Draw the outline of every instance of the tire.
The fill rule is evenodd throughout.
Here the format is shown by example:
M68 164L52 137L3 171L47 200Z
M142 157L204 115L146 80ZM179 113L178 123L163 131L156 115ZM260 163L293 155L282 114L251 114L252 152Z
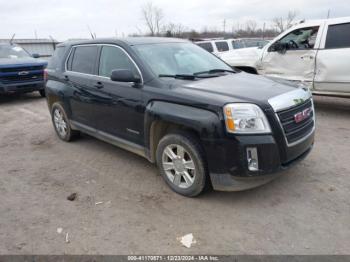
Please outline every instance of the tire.
M39 92L41 96L42 97L46 97L45 89L41 89L43 90L39 90Z
M204 152L198 140L193 136L187 133L181 133L175 133L169 134L163 137L158 144L156 153L157 165L162 176L171 189L177 193L189 197L193 197L198 195L203 192L206 187L208 178L207 173L207 164L204 156Z
M60 103L54 103L51 110L52 122L57 135L62 140L67 142L71 141L79 136L79 131L73 130L72 129L69 123L69 120L65 111L63 107Z

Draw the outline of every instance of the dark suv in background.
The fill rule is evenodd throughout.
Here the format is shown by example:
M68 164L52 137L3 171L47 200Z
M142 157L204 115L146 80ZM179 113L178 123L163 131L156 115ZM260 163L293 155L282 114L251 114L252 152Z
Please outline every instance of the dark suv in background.
M31 55L21 47L17 45L9 43L0 43L0 94L15 93L21 93L39 91L41 96L45 96L45 72L44 70L48 63L35 58L39 57L37 54Z
M202 192L207 184L218 190L244 190L264 184L278 176L281 172L307 155L313 146L315 125L313 101L309 89L276 82L263 77L235 71L218 58L192 43L182 40L162 38L130 38L122 40L112 39L70 42L59 45L48 67L47 100L54 127L59 137L68 142L78 135L80 131L131 151L156 163L166 183L177 193L187 196L195 196Z

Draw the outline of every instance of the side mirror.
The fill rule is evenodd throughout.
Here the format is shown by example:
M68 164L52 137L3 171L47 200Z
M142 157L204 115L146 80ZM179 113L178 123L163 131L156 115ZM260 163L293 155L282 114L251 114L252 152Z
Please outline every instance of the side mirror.
M111 74L111 79L112 81L123 82L128 82L139 83L141 82L141 78L137 75L134 74L131 70L125 69L120 69L116 70L113 70Z
M272 52L277 52L281 54L285 54L287 50L287 44L279 42L278 40L277 42L276 42L270 46L269 50L267 51Z
M36 53L35 53L31 55L33 56L31 57L36 58L40 58L40 55Z

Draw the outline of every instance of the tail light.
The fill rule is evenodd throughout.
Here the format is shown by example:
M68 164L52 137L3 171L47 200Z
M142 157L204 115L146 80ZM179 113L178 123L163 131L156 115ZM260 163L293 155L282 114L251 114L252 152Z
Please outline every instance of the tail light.
M43 76L45 83L48 79L48 73L47 69L44 69Z

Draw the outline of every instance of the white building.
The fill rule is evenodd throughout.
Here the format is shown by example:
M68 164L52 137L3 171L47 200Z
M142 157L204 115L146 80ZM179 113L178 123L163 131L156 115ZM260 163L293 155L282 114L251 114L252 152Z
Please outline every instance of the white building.
M49 59L52 55L56 47L56 46L59 42L55 40L49 39L13 39L12 42L19 45L31 54L39 54L41 58L45 59ZM0 39L0 43L3 42L10 42L10 39Z

